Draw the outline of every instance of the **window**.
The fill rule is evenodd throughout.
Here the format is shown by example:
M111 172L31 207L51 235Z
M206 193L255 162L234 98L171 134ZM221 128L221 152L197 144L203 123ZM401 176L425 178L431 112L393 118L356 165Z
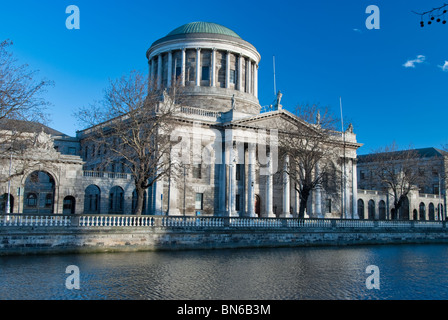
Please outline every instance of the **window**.
M30 193L27 195L26 202L27 206L30 207L36 207L37 205L37 197L35 193Z
M201 168L201 164L196 164L194 165L193 166L193 178L200 179L202 178L201 172L202 166Z
M236 164L236 179L237 181L241 180L242 176L242 168L243 168L242 164Z
M236 82L236 70L230 70L230 83L235 84Z
M198 210L202 210L203 208L203 193L196 193L195 202L195 209Z
M235 200L235 209L236 211L240 211L240 196L241 195L237 194Z
M53 200L53 195L49 193L49 194L46 195L45 202L45 207L47 207L47 208L52 206Z
M331 213L332 208L331 205L331 199L326 199L325 204L326 209L326 213Z
M179 65L178 67L177 65L175 73L176 77L176 79L180 77L181 75L182 69Z
M419 167L418 170L418 172L420 176L424 176L425 172L425 168L423 167Z
M209 66L202 66L202 69L201 80L208 81L210 80L210 75Z
M438 184L434 184L433 187L433 194L439 194L439 185Z
M363 180L365 179L365 172L361 170L360 173L360 179Z

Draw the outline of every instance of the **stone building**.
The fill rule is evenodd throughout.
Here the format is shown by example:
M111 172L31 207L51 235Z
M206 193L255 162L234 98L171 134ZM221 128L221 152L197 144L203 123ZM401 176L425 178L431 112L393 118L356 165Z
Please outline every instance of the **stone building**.
M378 183L372 176L373 172L372 167L376 166L374 159L370 155L358 156L358 216L362 219L383 219L426 220L444 220L446 216L446 172L448 158L446 152L432 147L412 150L416 160L416 170L425 177L420 184L415 186L408 196L401 210L400 214L396 214L393 210L393 195L385 190L383 185Z
M193 160L191 165L186 166L182 175L161 180L145 193L144 214L240 216L257 217L295 217L299 209L299 196L287 174L282 170L291 165L286 149L279 149L276 141L279 137L273 128L293 124L298 132L312 129L315 124L307 123L283 108L280 93L275 104L269 111L263 111L258 99L258 70L261 56L254 46L226 27L214 23L194 22L179 27L153 43L146 53L149 69L149 78L160 88L170 88L175 81L180 81L185 98L177 109L178 128L174 134L191 141ZM57 156L58 170L52 171L44 165L40 166L39 172L47 172L48 178L40 178L54 189L53 213L69 212L63 205L70 196L74 205L69 209L74 213L132 214L135 207L136 195L132 177L119 162L108 165L106 171L101 164L101 151L87 140L92 131L89 128L78 132L76 139L51 134L56 150L52 150ZM356 137L351 128L345 132L335 132L332 141L337 150L333 160L335 172L345 172L335 176L334 184L338 186L338 191L330 193L321 187L314 190L308 204L307 217L357 217L358 210L356 150L362 145L356 142ZM30 174L26 173L20 180L14 181L14 189L23 186ZM25 198L31 192L25 186Z

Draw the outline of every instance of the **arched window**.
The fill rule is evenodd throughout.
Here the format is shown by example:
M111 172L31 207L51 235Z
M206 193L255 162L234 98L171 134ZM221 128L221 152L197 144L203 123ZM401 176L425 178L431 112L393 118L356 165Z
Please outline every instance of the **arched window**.
M84 204L84 213L91 214L99 214L100 212L100 204L101 194L100 189L98 186L94 185L90 185L85 189Z
M433 203L430 203L429 205L428 216L428 220L433 220L431 221L435 220L435 208Z
M358 215L359 219L364 219L364 201L362 199L358 199Z
M124 210L124 192L122 188L118 186L114 186L110 191L109 196L109 205L108 209L110 214L123 214Z
M34 193L28 193L26 197L26 206L31 208L35 208L37 205L37 195Z
M35 171L28 175L25 181L25 191L24 189L25 201L23 211L25 213L32 213L49 214L54 212L55 181L53 177L45 171Z
M75 205L76 201L74 197L72 196L66 196L63 201L63 214L74 214L75 212Z
M425 205L422 201L419 206L419 220L426 220L426 210Z
M0 213L6 213L7 204L8 200L8 194L6 193L0 197ZM9 213L12 213L14 208L14 199L13 195L9 194L9 204L10 208Z
M381 200L379 203L379 219L381 220L385 220L386 218L386 206L385 201Z
M368 205L368 219L373 220L375 219L375 202L373 200L369 200Z

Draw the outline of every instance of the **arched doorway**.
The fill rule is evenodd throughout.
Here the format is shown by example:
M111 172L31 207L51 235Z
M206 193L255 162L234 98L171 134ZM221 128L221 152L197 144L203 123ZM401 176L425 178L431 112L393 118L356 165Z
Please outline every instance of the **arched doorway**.
M260 210L261 206L261 200L259 195L255 195L255 214L259 217L260 217L261 209Z
M418 213L417 209L414 209L413 212L413 220L417 220L418 218Z
M24 200L24 207L23 212L27 213L50 214L54 212L55 183L54 179L51 175L44 171L35 171L28 175L25 181Z
M6 213L7 203L8 198L8 194L6 193L5 193L0 197L0 213ZM10 208L9 213L13 213L14 207L14 198L11 193L10 195L9 193L9 204Z
M124 193L123 189L119 186L115 186L110 190L109 197L109 203L108 210L109 214L123 214L124 212Z
M375 219L375 202L373 200L369 200L368 205L368 219L373 220Z
M432 220L431 221L435 220L435 208L433 203L430 203L429 205L428 216L428 220Z
M364 201L362 199L358 199L358 207L357 205L358 211L358 215L359 219L364 219Z
M379 205L379 219L382 220L386 220L386 204L384 200L380 200Z
M399 211L400 213L399 219L405 220L409 220L410 216L409 199L406 197L403 202L401 206Z
M66 196L63 201L63 214L74 214L75 212L76 199L72 196Z
M100 203L101 205L101 192L99 187L95 185L90 185L85 189L84 202L84 213L89 214L98 214L101 212L100 207L101 209Z
M422 201L419 206L419 220L426 220L426 210L425 205Z

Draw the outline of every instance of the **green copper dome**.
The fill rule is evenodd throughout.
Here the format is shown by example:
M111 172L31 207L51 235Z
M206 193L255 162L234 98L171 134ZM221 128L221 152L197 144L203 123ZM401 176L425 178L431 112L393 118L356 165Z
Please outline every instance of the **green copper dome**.
M177 35L184 34L200 33L219 34L229 36L241 39L241 37L233 31L221 25L215 23L205 22L192 22L181 26L170 32L167 36Z

